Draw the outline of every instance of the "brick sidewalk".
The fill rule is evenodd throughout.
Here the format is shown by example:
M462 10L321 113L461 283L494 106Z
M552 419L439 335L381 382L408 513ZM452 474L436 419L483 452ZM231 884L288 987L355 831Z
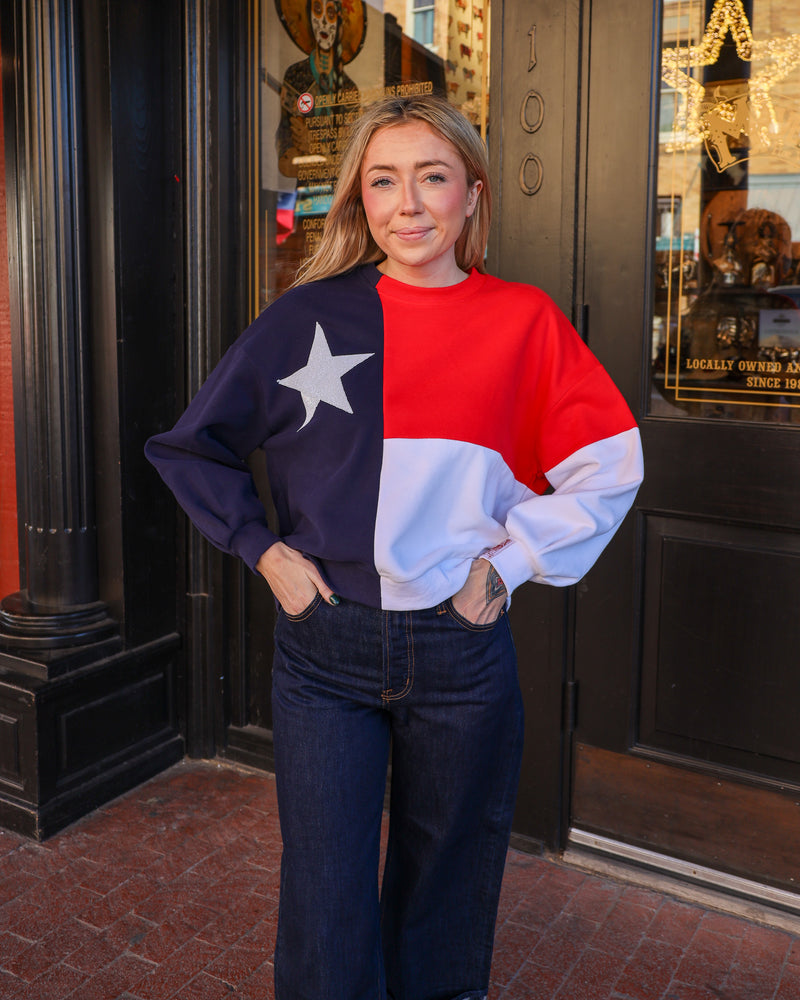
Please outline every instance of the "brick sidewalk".
M222 1000L268 1000L273 997L271 957L275 934L280 846L273 778L215 762L183 762L41 845L0 831L0 1000ZM800 996L800 938L548 860L512 851L506 866L490 1000L798 1000Z

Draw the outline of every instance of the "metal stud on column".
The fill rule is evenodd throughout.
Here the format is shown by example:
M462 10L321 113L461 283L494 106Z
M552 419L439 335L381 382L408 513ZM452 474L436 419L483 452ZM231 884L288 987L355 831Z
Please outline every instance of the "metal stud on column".
M16 57L13 72L15 127L7 130L7 162L14 178L9 191L10 236L16 231L16 241L10 244L16 449L18 468L18 512L23 531L23 590L0 600L0 646L7 650L42 651L95 644L116 633L116 625L99 599L92 443L87 233L83 178L79 22L81 6L77 0L28 0L14 5L14 26L3 23L3 31L14 30Z

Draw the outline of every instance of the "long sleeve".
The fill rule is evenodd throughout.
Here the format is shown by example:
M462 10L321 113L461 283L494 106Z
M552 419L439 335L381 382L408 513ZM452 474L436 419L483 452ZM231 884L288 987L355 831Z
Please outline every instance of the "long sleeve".
M546 474L554 489L552 493L527 499L508 510L505 524L508 539L484 553L504 581L509 593L526 580L558 586L572 585L586 574L611 539L633 503L643 476L643 463L638 429L631 429L581 448Z
M633 503L644 473L640 436L633 417L619 390L559 311L551 305L549 327L558 333L553 340L554 348L539 357L551 370L540 382L539 409L533 442L538 461L536 479L545 486L535 485L536 494L510 507L504 520L508 539L487 556L510 591L526 580L558 586L572 585L585 575L608 544Z
M278 538L267 526L266 515L245 459L267 436L264 396L255 367L241 345L234 345L218 365L172 430L154 437L147 442L145 453L199 531L220 550L239 556L253 570L260 555Z

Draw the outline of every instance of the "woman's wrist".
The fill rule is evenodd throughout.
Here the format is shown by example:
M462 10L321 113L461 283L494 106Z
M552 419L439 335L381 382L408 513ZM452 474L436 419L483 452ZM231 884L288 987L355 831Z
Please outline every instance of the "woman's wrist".
M494 566L487 560L482 560L487 562L489 568L487 573L485 586L486 592L486 603L488 605L498 598L503 598L507 597L508 593L507 589L501 577Z

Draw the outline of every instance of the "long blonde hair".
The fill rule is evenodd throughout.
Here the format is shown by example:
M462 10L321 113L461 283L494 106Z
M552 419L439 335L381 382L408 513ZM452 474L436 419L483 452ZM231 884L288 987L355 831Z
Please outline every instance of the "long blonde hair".
M483 184L475 210L467 220L455 246L456 264L465 271L475 268L481 271L491 218L491 196L485 147L474 128L459 111L442 98L431 96L384 98L368 107L353 125L342 158L338 181L318 249L300 268L294 286L341 274L361 264L380 262L385 256L372 238L361 198L361 169L368 145L378 130L391 126L415 122L424 122L455 147L465 165L468 187L480 180Z

